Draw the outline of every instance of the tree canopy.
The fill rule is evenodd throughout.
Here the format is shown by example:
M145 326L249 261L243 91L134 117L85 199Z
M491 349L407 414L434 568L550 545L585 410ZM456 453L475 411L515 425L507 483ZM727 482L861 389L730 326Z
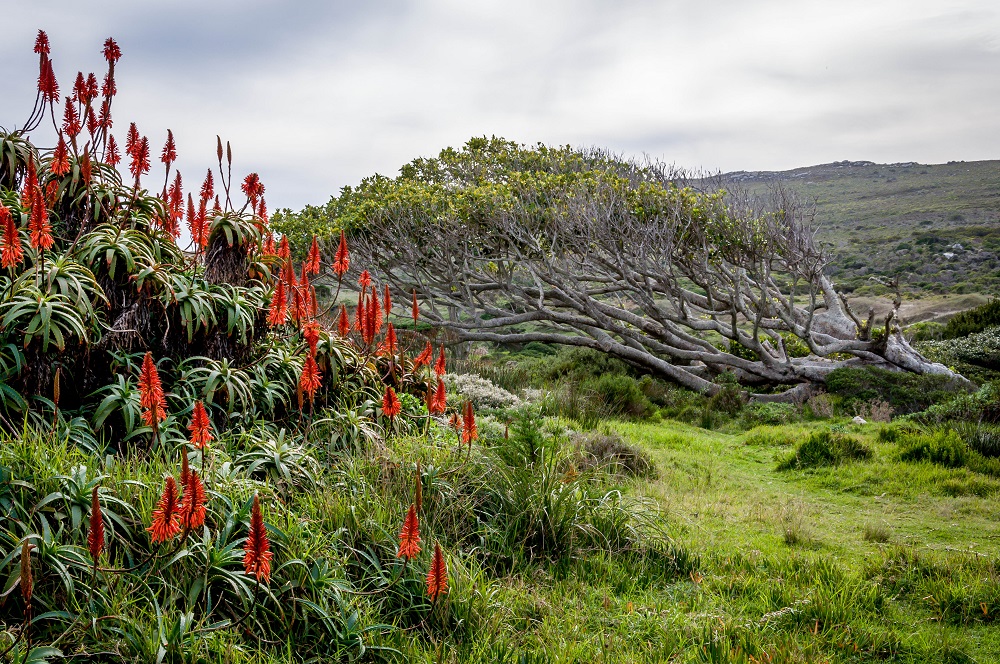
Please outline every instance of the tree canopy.
M761 197L708 177L695 177L659 162L622 159L603 150L523 145L495 137L471 139L461 150L445 149L435 158L419 158L404 166L396 178L374 175L342 191L322 207L277 216L274 227L295 239L318 233L330 248L341 230L347 233L357 254L398 290L418 293L425 319L454 331L460 339L518 343L540 341L596 348L692 388L713 391L712 376L728 369L750 384L817 383L838 366L867 363L923 373L951 373L946 367L927 362L902 339L894 312L875 330L874 320L859 321L824 274L827 258L814 240L808 211L780 187Z

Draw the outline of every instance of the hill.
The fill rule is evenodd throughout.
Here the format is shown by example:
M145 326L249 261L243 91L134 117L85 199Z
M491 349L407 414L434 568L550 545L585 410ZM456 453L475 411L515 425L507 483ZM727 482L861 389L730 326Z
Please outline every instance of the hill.
M844 291L858 295L876 295L884 291L875 278L899 278L910 293L997 293L1000 289L1000 160L927 165L913 162L880 165L869 161L845 161L781 171L743 171L724 174L723 180L742 183L757 190L776 182L784 184L814 206L818 238L830 248L832 260L828 271Z

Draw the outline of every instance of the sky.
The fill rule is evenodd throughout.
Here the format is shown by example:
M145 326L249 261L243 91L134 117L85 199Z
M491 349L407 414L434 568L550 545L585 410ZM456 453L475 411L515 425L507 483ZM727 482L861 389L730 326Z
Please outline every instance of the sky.
M686 168L712 171L779 170L848 159L886 162L1000 159L1000 3L996 0L662 0L367 0L116 1L5 0L0 59L7 77L0 98L0 126L11 129L24 121L35 97L38 57L31 52L37 29L48 31L56 75L65 93L78 71L104 73L101 44L112 35L122 47L113 128L121 143L132 120L159 153L169 127L178 141L179 166L189 187L196 186L215 159L216 134L232 143L235 174L260 173L270 209L325 203L338 190L376 172L394 176L402 164L478 136L494 135L524 143L603 147L626 156L647 156Z

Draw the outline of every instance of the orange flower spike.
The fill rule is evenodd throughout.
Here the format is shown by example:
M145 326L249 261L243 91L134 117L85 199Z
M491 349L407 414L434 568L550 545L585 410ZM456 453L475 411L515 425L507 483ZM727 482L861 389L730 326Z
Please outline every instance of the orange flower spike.
M156 367L151 354L148 350L144 358L139 380L140 404L144 410L142 415L147 426L152 426L166 418L166 401Z
M48 216L48 212L41 189L36 185L33 195L33 200L31 208L31 213L29 221L30 241L33 247L40 250L49 250L54 244L54 239L52 235Z
M384 310L387 319L391 314L392 306L392 302L390 290L388 283L384 287Z
M274 294L271 301L269 312L267 320L270 326L277 326L284 325L288 319L287 298L284 280L279 280L276 285Z
M443 381L439 376L437 385L429 404L429 409L432 414L442 414L445 412L447 405L447 397L446 388Z
M401 404L395 392L391 386L387 386L382 402L383 412L385 416L392 420L401 412Z
M438 596L448 593L448 578L447 567L439 543L435 543L435 549L433 554L431 566L427 576L427 592L432 601L436 600Z
M299 384L303 392L308 395L311 402L317 390L321 385L321 376L320 371L313 354L308 354L303 369Z
M363 291L367 289L371 284L372 280L369 271L364 269L359 276L358 283L362 288Z
M441 376L446 373L446 364L445 349L443 345L441 345L439 354L434 366L434 371L436 375Z
M105 154L105 159L107 163L113 167L120 163L121 158L117 144L113 136L109 134Z
M354 330L360 333L364 332L363 331L365 321L364 294L363 291L359 293L357 307L355 311Z
M72 141L82 131L82 125L75 104L70 97L65 97L64 116L62 129L65 133Z
M419 307L415 288L412 292L412 307L411 312L414 323L414 327L416 328L418 322L419 316Z
M399 537L399 548L397 553L397 557L409 559L415 558L419 553L421 549L420 544L421 539L419 533L419 523L416 509L414 504L411 504L404 521Z
M290 248L287 236L283 236L279 245L278 252L278 257L286 261L290 260Z
M339 245L336 253L334 262L332 267L335 274L341 279L348 270L350 262L348 248L345 236L343 231L341 231Z
M0 253L0 264L4 268L11 268L19 264L23 261L23 251L18 227L9 208L0 203L0 226L2 226L3 238L3 247Z
M302 334L309 347L311 354L315 356L318 346L318 342L320 338L321 328L320 324L316 321L313 320L306 323L303 327Z
M169 167L177 158L176 147L173 135L172 130L168 129L167 132L168 133L166 142L161 153L161 162Z
M478 439L478 434L473 407L471 401L466 401L463 414L462 423L462 442L470 445L473 441Z
M60 132L58 141L51 164L51 172L58 177L66 175L70 170L69 155L67 146L62 132Z
M373 337L378 335L381 331L383 323L383 312L380 301L373 287L373 291L370 305L372 312L372 328L370 332Z
M269 580L271 571L270 564L273 554L270 549L259 501L259 497L255 493L253 501L249 533L245 545L244 566L247 576L253 576L259 581L263 580L266 584Z
M22 207L29 212L33 211L34 201L34 192L39 186L38 176L33 159L27 165L21 196Z
M180 523L187 532L199 528L204 524L206 516L206 494L204 485L196 470L190 470L188 481L185 485L183 499L180 509Z
M306 274L318 275L320 272L320 254L317 237L314 234L308 256L303 268Z
M186 497L187 488L190 480L190 473L191 473L187 451L186 449L182 448L181 451L181 473L180 478L183 491Z
M338 335L343 338L346 338L350 332L351 326L349 316L347 310L346 305L342 303L338 320Z
M180 532L180 504L177 487L173 476L167 476L163 492L156 508L153 512L152 525L147 529L152 535L152 543L165 542L172 538Z
M202 185L200 192L200 196L201 200L206 202L212 199L215 195L214 188L214 178L211 169L207 169L206 177Z
M398 340L392 322L388 323L385 341L385 348L386 354L391 356L396 355L398 348Z
M193 409L192 418L188 428L191 433L191 437L190 441L193 447L203 451L213 439L210 420L206 409L201 401L196 401Z
M433 347L430 341L427 341L424 349L414 360L414 369L425 365L429 366L433 357Z
M92 500L88 538L88 547L93 560L96 566L104 547L105 539L105 531L102 513L99 500L98 486L94 486L92 490Z

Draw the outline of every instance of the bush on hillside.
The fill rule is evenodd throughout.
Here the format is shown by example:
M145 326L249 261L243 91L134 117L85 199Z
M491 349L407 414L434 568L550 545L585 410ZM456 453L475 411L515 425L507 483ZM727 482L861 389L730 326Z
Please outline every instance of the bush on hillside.
M778 470L800 469L836 465L855 460L863 460L871 458L872 451L857 438L825 429L814 433L797 447L794 453L778 465Z
M847 412L853 412L863 404L872 402L878 399L885 401L897 415L919 412L934 404L951 398L967 389L961 383L946 376L917 374L906 372L898 372L877 368L841 368L831 372L826 381L826 390L841 399L841 407Z
M989 327L1000 326L1000 299L994 298L983 305L958 313L948 321L941 333L941 338L947 340L966 336L983 331Z

